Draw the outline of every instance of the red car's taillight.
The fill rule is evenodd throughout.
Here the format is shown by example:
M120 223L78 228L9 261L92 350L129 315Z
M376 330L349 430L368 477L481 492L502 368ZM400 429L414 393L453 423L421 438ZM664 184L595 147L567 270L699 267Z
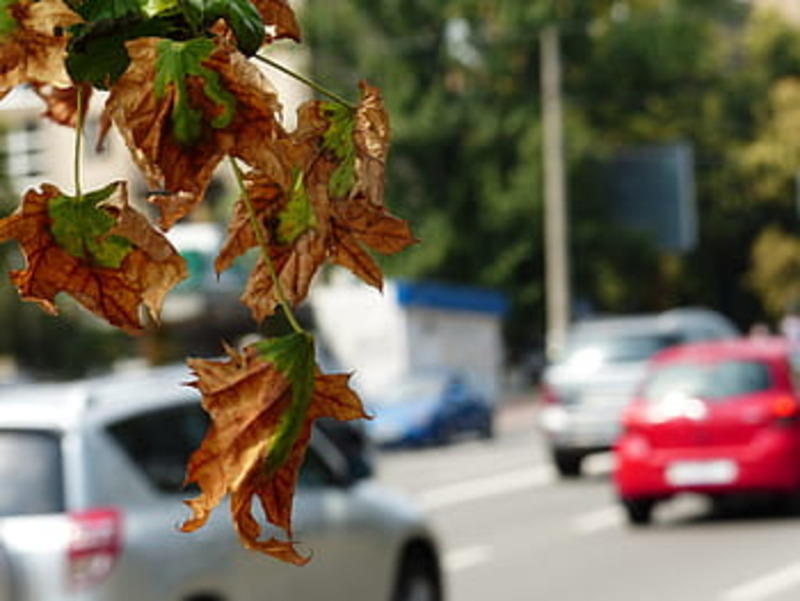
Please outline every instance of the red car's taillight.
M782 395L774 398L770 404L770 409L771 413L778 423L785 424L796 423L800 417L800 406L796 398L791 395Z
M644 421L646 421L643 417L643 413L644 409L637 403L630 403L623 411L621 420L622 426L622 431L626 433L634 431L641 426Z
M75 589L83 589L100 583L109 575L117 559L122 547L122 520L119 510L112 508L100 508L70 514L70 523L71 531L68 551L69 581L71 587Z

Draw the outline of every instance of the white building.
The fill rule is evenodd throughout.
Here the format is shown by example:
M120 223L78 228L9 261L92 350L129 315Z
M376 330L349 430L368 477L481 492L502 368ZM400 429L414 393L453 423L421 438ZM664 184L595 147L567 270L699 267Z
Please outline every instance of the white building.
M309 298L319 336L343 369L354 372L354 384L368 395L379 390L383 384L404 373L422 368L453 367L468 370L497 399L502 391L503 370L502 319L508 305L503 294L487 289L398 280L388 280L381 293L342 270L337 270L325 281L316 281Z

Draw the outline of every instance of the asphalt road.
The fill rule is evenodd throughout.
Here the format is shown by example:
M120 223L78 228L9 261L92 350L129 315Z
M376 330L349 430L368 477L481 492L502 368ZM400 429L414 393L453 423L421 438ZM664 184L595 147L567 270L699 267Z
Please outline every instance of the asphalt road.
M629 527L615 501L608 476L613 456L591 458L588 476L576 481L559 481L548 463L544 447L535 429L535 404L517 403L503 410L498 437L492 441L463 441L441 449L382 453L378 469L381 480L407 492L428 510L441 537L447 574L448 601L795 601L800 600L800 512L777 515L767 507L754 504L723 513L713 512L703 499L686 497L657 507L654 525L640 530Z

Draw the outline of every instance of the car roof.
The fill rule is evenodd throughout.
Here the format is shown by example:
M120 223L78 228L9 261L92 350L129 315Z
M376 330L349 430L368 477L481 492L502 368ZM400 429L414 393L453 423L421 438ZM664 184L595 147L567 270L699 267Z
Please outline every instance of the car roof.
M679 345L662 350L653 357L653 362L660 363L675 361L691 361L702 362L724 360L764 360L771 361L785 359L791 349L786 339L776 336L764 337L744 337L691 343Z
M652 313L621 315L614 315L594 317L575 322L570 329L569 336L575 338L586 336L606 335L624 331L630 334L644 333L667 332L699 326L710 326L718 330L720 334L725 333L732 336L737 334L735 327L726 317L712 310L703 308L677 308L658 313Z
M146 408L152 408L197 400L200 396L195 389L186 385L190 378L190 372L185 365L160 368L139 369L68 382L53 382L11 385L0 389L0 427L25 427L62 430L68 430L78 425L136 414Z
M588 318L574 323L572 329L577 332L584 331L593 331L617 329L650 331L659 329L668 330L696 323L712 324L726 328L734 327L723 315L709 309L695 308L683 308L681 309L672 309L659 313L640 313L628 315L605 315Z

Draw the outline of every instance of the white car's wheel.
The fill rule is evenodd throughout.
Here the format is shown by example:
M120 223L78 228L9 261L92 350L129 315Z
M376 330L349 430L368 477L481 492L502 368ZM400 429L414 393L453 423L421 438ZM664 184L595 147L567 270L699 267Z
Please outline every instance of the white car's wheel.
M407 554L403 561L392 601L441 601L442 597L439 575L433 562L424 554Z

